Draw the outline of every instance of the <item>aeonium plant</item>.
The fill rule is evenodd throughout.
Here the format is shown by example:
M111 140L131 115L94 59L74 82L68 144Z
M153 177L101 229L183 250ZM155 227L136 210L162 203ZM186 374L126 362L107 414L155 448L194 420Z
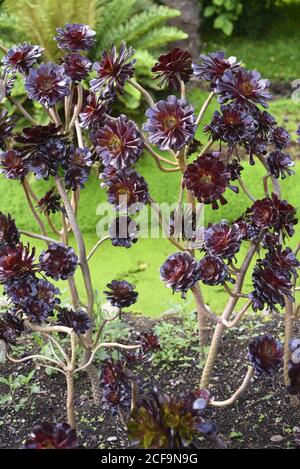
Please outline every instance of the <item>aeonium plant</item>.
M95 310L94 288L88 263L100 245L109 240L114 246L131 248L138 238L140 225L134 219L144 207L151 205L164 232L176 250L161 266L161 277L167 286L184 297L190 289L194 297L198 316L200 346L208 344L208 321L216 326L201 379L200 389L207 389L223 331L238 324L250 308L254 310L286 308L286 335L284 351L285 377L290 355L288 346L295 314L295 299L299 249L294 251L284 245L294 234L297 221L295 208L281 197L279 180L293 175L293 161L287 150L291 137L267 111L270 83L257 72L245 69L234 57L226 58L223 51L201 56L199 63L193 63L190 53L177 48L159 57L153 71L159 85L167 88L169 95L157 100L134 79L134 51L123 43L118 51L113 44L93 65L87 55L95 40L94 33L87 25L69 24L58 30L55 39L65 54L59 64L41 62L42 48L25 43L10 48L2 59L1 94L4 104L8 100L30 124L21 132L14 134L15 120L3 107L0 124L1 172L5 177L20 182L40 233L30 233L17 228L9 214L1 214L0 280L12 307L1 320L1 338L11 347L24 330L37 332L53 346L53 357L29 356L20 360L35 359L62 371L67 376L69 423L74 426L72 403L74 373L83 369L89 373L96 402L100 402L98 376L93 360L99 347L114 346L123 349L131 346L99 343L105 321L98 331L93 329ZM115 213L108 235L98 241L89 254L76 217L82 191L87 183L93 166L100 174L101 184ZM144 152L153 158L159 171L167 178L169 173L177 173L181 176L176 207L167 219L154 200L146 181L133 167ZM139 91L147 104L145 121L141 128L126 115L115 115L113 104L123 92L125 83ZM276 362L273 368L277 369L276 339L260 342L249 351L250 366L242 386L227 403L232 403L250 381L259 361L265 364ZM115 318L122 316L122 309L135 303L137 294L134 287L125 280L111 280L104 294L119 311ZM39 102L49 119L48 125L40 125L12 95L16 76L23 78L28 99ZM226 204L228 188L237 195L243 190L249 200L249 207L233 222L222 219L222 206ZM206 307L201 285L224 287L229 299L222 312L213 312ZM261 164L264 172L261 181L265 196L257 201L242 176L246 164ZM208 97L197 115L187 99L188 82L192 80L208 83ZM206 223L204 228L197 225L197 214L205 205L220 211L219 223ZM59 301L59 292L53 282L58 279L67 280L73 308L61 308ZM48 245L37 261L31 246L20 241L20 235L43 240ZM53 187L39 200L31 185L32 175L38 179L53 182ZM75 268L81 268L87 299L80 299L74 276ZM259 257L252 271L253 291L243 291L245 277L257 253ZM207 108L215 103L219 103L210 123L203 126ZM66 351L58 340L60 331L70 336L70 346ZM67 245L71 230L77 243L76 252ZM61 227L56 226L53 219L55 212L61 215ZM195 138L202 132L207 141L204 146ZM248 246L243 260L239 256L242 245ZM240 311L232 318L238 304L243 301ZM9 360L18 361L8 350ZM82 355L79 365L77 361L79 349Z

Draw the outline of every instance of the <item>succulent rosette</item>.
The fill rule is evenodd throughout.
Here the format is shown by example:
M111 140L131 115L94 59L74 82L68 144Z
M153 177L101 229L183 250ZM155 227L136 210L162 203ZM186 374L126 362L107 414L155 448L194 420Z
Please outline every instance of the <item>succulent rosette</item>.
M128 408L130 405L130 383L128 377L128 373L125 367L125 363L120 360L116 360L109 358L103 362L100 379L103 386L102 400L104 407L110 410L114 415L118 410L120 408Z
M228 58L225 57L225 53L222 51L218 51L207 55L200 54L201 64L193 63L193 68L194 74L197 79L211 82L211 88L214 89L217 81L223 75L226 70L236 70L240 64L235 57L232 56Z
M21 335L24 330L24 321L15 314L10 312L0 313L0 340L4 341L7 347L9 347L16 344L17 340Z
M254 338L250 343L248 347L248 358L250 362L254 368L257 375L264 373L272 373L277 370L282 366L283 358L283 347L280 341L275 338L270 334L266 334L266 335Z
M25 449L36 449L40 450L51 449L73 449L77 448L78 444L78 439L75 430L70 427L67 423L56 423L42 422L35 425L32 430L24 446Z
M142 137L135 123L127 118L125 115L121 115L117 118L107 119L104 126L95 131L93 135L93 140L96 146L95 149L101 160L105 166L109 165L117 169L122 169L129 167L137 161L143 149L143 142Z
M4 152L0 153L0 173L4 175L8 179L24 180L24 179L29 172L29 167L28 163L22 156L18 151L11 149Z
M82 111L79 115L80 121L80 126L84 128L92 128L102 124L105 120L108 113L109 115L112 99L110 98L104 99L103 97L99 97L91 91L86 100L86 104ZM93 141L93 134L91 134L91 138Z
M25 42L23 44L17 45L8 50L7 54L2 58L2 62L5 67L9 69L26 75L29 71L32 66L37 63L41 56L44 49L39 46L29 44Z
M247 70L241 67L235 70L226 70L222 76L217 81L215 91L218 96L218 99L221 104L225 103L230 100L234 100L242 104L250 106L259 104L265 107L268 107L267 101L271 98L269 91L270 84L269 80L262 79L260 73L256 71Z
M38 269L37 265L34 263L35 259L35 247L31 251L29 245L24 245L20 243L14 246L5 246L0 252L0 283L5 283L11 280L21 278L25 276L33 273L37 271Z
M278 265L274 264L269 264L268 260L262 261L259 259L252 273L252 279L254 290L254 292L249 295L253 302L253 310L262 309L266 303L271 310L277 310L278 305L284 308L285 302L285 297L289 298L292 301L294 301L292 290L293 285L291 279L291 274L287 271L278 268Z
M90 329L92 325L92 321L88 315L84 310L80 309L75 311L71 309L59 307L57 318L59 324L70 328L74 330L76 334L80 335L84 334Z
M172 288L173 292L181 292L183 299L186 293L196 282L199 278L199 264L191 254L187 252L177 252L177 253L170 255L161 267L160 270L160 274L161 280L163 280L168 288Z
M204 154L192 163L187 165L187 168L184 174L183 182L187 189L192 191L199 202L207 204L212 204L212 209L217 209L218 205L217 201L219 200L223 205L227 203L223 195L229 185L231 174L227 169L223 162L219 161L219 154Z
M63 60L63 65L66 75L71 78L73 82L79 82L86 79L92 67L92 62L86 57L76 52L66 55Z
M104 91L105 88L119 92L123 92L123 89L127 80L133 76L134 70L135 59L131 59L135 52L131 47L127 49L126 43L122 42L118 53L115 45L112 45L111 50L103 52L100 62L96 62L93 64L93 68L97 73L97 78L90 80L90 86L92 91Z
M64 207L63 209L61 198L60 196L54 187L53 187L38 201L37 206L40 212L45 214L46 215L50 215L51 213L53 214L59 212L59 211L64 212Z
M54 310L60 302L60 299L56 296L60 294L60 290L51 283L44 279L40 279L36 281L34 286L35 290L35 295L31 297L28 297L26 301L22 302L22 310L28 317L32 322L39 324L46 320L48 316L52 314Z
M3 70L0 70L0 83L1 87L0 92L0 96L1 100L5 97L9 96L15 84L16 80L16 73L8 68L4 68Z
M210 255L217 256L228 260L232 259L235 255L240 249L242 238L241 232L238 224L235 223L230 226L227 221L223 220L222 222L215 224L210 225L204 232L204 238L205 248Z
M139 227L130 217L121 215L116 217L111 224L109 228L109 235L113 246L129 248L138 241Z
M290 143L291 139L291 137L287 130L282 127L276 126L277 127L273 127L273 128L270 135L270 140L275 146L277 148L282 150L284 148Z
M94 162L92 155L88 147L81 148L71 144L68 149L67 155L65 160L63 161L62 165L65 171L64 175L66 188L75 191L79 188L83 189L85 183L88 179L90 173L91 167Z
M88 51L95 43L95 38L96 32L91 29L88 25L75 23L68 23L62 28L56 28L57 33L54 39L57 41L58 47L65 50L74 52L81 50Z
M0 110L0 149L5 150L6 150L6 139L10 137L14 128L16 124L16 116L14 115L8 115L8 111L5 109Z
M201 259L199 263L199 278L204 284L209 285L218 285L222 284L226 281L230 281L230 275L227 267L224 261L220 257L209 255L207 255Z
M252 205L250 213L250 218L252 223L259 228L269 228L275 225L278 215L278 211L275 206L271 198L266 198L261 200L258 200Z
M1 212L0 213L0 250L6 246L9 245L13 246L19 243L20 237L19 231L15 223L15 220L12 218L11 214L6 215Z
M71 78L67 76L63 66L56 65L50 62L43 64L36 68L31 68L25 80L25 87L28 97L50 107L55 105L65 97L70 95L70 90Z
M281 177L281 179L285 179L286 177L294 174L294 171L291 169L295 164L291 157L291 155L287 153L283 153L280 149L270 153L267 158L266 161L269 168L270 174L277 178Z
M150 198L148 190L148 186L144 178L131 168L128 168L116 171L109 178L105 179L104 185L107 189L108 202L114 205L119 210L127 209L131 213L141 209L143 205L147 204L149 202Z
M175 48L165 54L162 54L158 59L158 61L152 69L155 74L155 79L159 79L159 86L161 87L167 85L170 90L180 90L180 81L187 83L193 73L192 64L192 57L190 53L179 48Z
M239 104L235 103L226 104L221 106L221 114L219 111L215 111L213 118L210 124L206 126L204 130L209 133L214 140L220 140L228 143L231 147L238 143L245 141L250 138L255 133L256 127L256 121L246 108Z
M120 309L131 306L137 301L138 293L139 292L135 291L136 286L124 280L113 280L105 287L109 290L104 291L104 293L112 305L117 307Z
M216 425L212 422L205 421L196 405L194 406L190 399L175 398L160 394L156 388L154 388L150 397L142 400L133 411L128 425L129 437L133 444L143 449L172 449L195 448L200 447L196 437L203 436L214 436L217 430Z
M148 118L147 122L143 125L143 130L148 133L148 136L150 143L155 145L161 150L179 150L193 140L196 128L196 118L194 114L194 110L192 106L187 104L184 100L176 98L174 95L169 95L166 100L159 101L152 107L146 110L146 115Z
M73 248L66 246L63 244L53 244L48 245L48 249L42 252L39 258L40 268L46 275L56 280L65 280L74 275L75 272L78 265L78 258Z

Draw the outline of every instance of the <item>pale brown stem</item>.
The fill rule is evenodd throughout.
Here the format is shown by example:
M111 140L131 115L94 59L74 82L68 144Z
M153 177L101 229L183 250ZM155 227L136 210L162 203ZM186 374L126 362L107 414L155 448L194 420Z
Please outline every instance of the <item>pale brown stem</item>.
M61 197L65 207L68 217L69 222L71 226L77 243L80 265L84 281L87 294L88 304L88 313L91 318L93 315L94 293L91 280L91 276L87 261L85 244L69 199L61 180L58 178L56 178L56 182L58 191Z
M98 343L101 337L105 327L107 323L112 321L118 318L120 314L120 309L117 314L111 318L108 318L104 319L101 325L98 330L94 341L92 347L93 348L98 345Z
M100 348L116 348L124 350L136 350L140 348L140 345L127 345L114 342L110 342L106 343L102 343L98 344L94 350L92 351L91 356L88 362L83 365L82 365L75 370L75 372L78 372L83 370L90 366L93 361L95 355Z
M217 357L220 339L222 335L225 328L224 324L217 324L214 333L211 343L206 362L203 371L200 383L200 388L205 389L209 387L210 378L213 367ZM257 243L252 243L246 255L239 274L237 275L236 282L233 292L235 294L240 293L244 283L246 273L249 267L257 249ZM223 320L228 321L239 299L238 295L233 297L230 297L225 308L221 317L222 323ZM259 236L258 241L259 244L260 237Z
M147 102L151 108L152 107L156 104L155 103L153 99L149 93L140 85L135 81L131 79L128 79L127 82L136 89L140 92Z
M74 429L76 425L75 421L74 400L74 381L73 370L72 372L71 370L66 372L67 394L66 402L67 416L67 420L70 427Z
M160 209L157 206L157 205L153 199L150 200L150 201L157 217L158 221L169 241L181 251L185 251L187 249L179 243L171 236L170 235L168 227L165 221Z
M28 113L22 105L22 104L17 101L16 99L11 96L9 96L7 97L11 104L15 106L19 111L31 124L36 125L37 125L37 123L35 119Z
M37 234L37 233L30 232L23 230L19 230L20 234L31 238L40 240L44 241L48 244L51 243L56 244L60 244L60 241L54 239L47 236Z
M198 316L205 316L211 321L215 323L220 323L222 322L221 318L216 315L212 312L207 309L204 303L203 295L202 295L198 281L191 289L193 293L195 301L197 306Z
M288 373L288 363L290 359L290 354L291 356L289 345L290 339L292 338L293 332L293 304L286 296L285 298L285 324L284 347L284 381L286 386L290 385L290 381Z
M69 126L69 130L73 127L76 121L77 120L82 109L83 99L83 89L81 84L78 84L77 87L77 101L72 118Z
M243 191L249 199L253 202L257 201L256 200L256 198L252 195L247 187L244 183L242 179L239 175L237 175L240 187L241 187Z
M232 328L236 326L240 321L248 310L251 305L252 305L253 301L251 300L247 301L241 310L235 317L232 321L228 321L225 319L222 320L223 325L227 327L228 328Z
M214 143L214 141L213 140L209 140L204 146L198 156L198 158L205 154L211 147Z
M213 400L210 402L211 406L221 408L227 407L235 403L242 393L246 390L250 383L252 377L254 373L254 368L251 366L249 366L247 373L241 385L229 399L222 401L217 401Z
M97 250L105 241L110 239L110 236L105 236L97 242L91 250L87 257L87 258L88 263Z
M175 161L172 161L162 156L155 152L155 151L151 146L149 142L147 140L145 136L144 139L144 146L151 156L152 156L157 160L161 162L164 162L168 164L177 168L179 167Z
M196 120L196 126L198 127L203 118L208 107L214 96L214 92L211 92L210 94L204 103L202 107Z
M44 236L47 237L47 232L45 228L44 224L36 211L31 199L28 187L28 183L25 178L24 181L23 180L22 185L25 195L27 201L31 211L40 228L41 231Z
M131 384L131 412L136 408L138 400L138 387L137 383L135 379L131 379L133 380L130 380Z

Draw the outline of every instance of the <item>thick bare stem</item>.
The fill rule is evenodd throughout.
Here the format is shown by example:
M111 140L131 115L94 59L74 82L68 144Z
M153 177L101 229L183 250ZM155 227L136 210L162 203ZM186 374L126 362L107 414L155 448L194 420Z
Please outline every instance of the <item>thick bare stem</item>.
M222 335L225 328L224 324L217 324L212 340L205 365L203 371L200 383L200 387L206 389L209 387L209 383L212 370L217 356L219 345L220 339ZM235 287L233 291L234 294L239 294L243 286L246 273L250 265L255 253L257 249L257 245L256 243L252 243L246 255L243 263L240 270L239 274L237 275ZM239 299L238 295L233 297L230 297L225 308L221 317L222 321L228 321ZM258 244L261 237L259 237L257 242Z
M70 428L75 428L76 424L75 421L74 400L74 380L73 371L71 370L66 372L67 393L66 404L67 414L67 418L68 424L72 427Z
M87 261L89 262L92 257L100 246L107 240L110 239L110 236L105 236L96 243L90 252L87 257Z
M229 399L222 401L216 401L212 400L210 404L214 407L222 408L227 407L235 403L237 400L241 395L247 388L250 383L252 377L254 373L254 368L251 366L249 366L247 373L241 385L236 391Z

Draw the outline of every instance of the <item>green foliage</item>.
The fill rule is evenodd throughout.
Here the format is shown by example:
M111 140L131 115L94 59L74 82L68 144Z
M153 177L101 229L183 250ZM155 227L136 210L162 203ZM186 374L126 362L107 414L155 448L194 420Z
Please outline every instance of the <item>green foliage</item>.
M187 38L186 33L174 27L165 26L168 20L180 15L180 11L164 6L154 4L152 0L89 0L84 2L77 0L66 0L62 2L58 0L5 0L0 8L0 28L5 34L4 45L8 47L14 43L27 40L34 44L38 44L45 48L44 57L49 61L56 61L63 53L57 46L53 38L57 27L61 27L66 23L75 22L89 24L97 33L97 44L90 54L92 59L99 60L103 50L110 48L112 42L118 47L123 40L136 50L136 78L146 86L154 87L154 83L151 77L151 69L155 62L157 55L168 43ZM140 94L127 89L121 100L126 107L132 110L137 109L140 104Z
M3 406L12 405L15 411L17 412L24 407L30 396L36 394L40 393L40 386L33 382L32 383L36 370L32 369L27 375L19 374L17 376L9 375L8 378L0 377L0 385L4 385L8 391L7 393L2 393L0 397L0 407ZM22 397L18 400L16 394L22 388Z
M242 0L212 0L209 5L208 4L204 10L204 17L214 17L214 21L213 24L214 28L222 30L225 35L229 36L233 33L234 24L242 13L243 7Z

